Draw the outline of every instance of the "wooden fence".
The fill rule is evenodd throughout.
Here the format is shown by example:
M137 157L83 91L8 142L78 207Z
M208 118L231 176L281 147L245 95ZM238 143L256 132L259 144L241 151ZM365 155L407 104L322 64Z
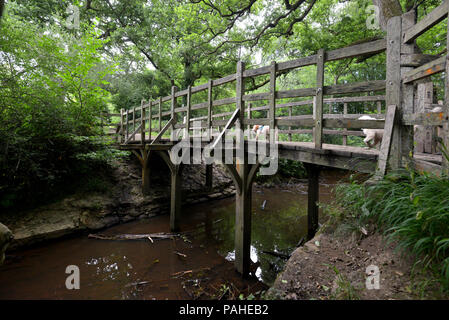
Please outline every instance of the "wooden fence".
M394 105L397 113L392 124L387 155L381 149L379 158L388 161L392 168L397 168L415 161L409 156L413 154L413 125L434 126L443 126L443 143L449 147L447 100L449 102L448 83L448 76L445 80L445 112L436 114L418 112L415 104L416 84L435 74L448 71L447 56L433 56L416 52L415 39L448 17L449 0L445 2L416 23L414 11L388 20L387 38L329 51L321 49L314 55L284 62L273 62L269 65L259 68L245 70L245 66L241 61L237 64L236 73L214 80L210 80L204 84L179 91L173 86L170 95L146 102L142 101L140 106L127 110L121 110L121 143L138 143L142 144L159 142L163 135L179 128L183 128L189 132L192 128L191 121L199 121L202 129L223 127L238 120L239 126L268 125L272 128L280 128L280 133L287 134L290 142L294 133L312 134L315 148L322 149L324 134L341 135L345 145L349 135L361 136L360 128L384 129L386 115L382 112L385 107ZM366 57L386 51L386 79L331 85L325 85L325 67L327 62L358 57ZM289 90L277 90L278 77L288 71L309 66L316 66L316 86ZM353 102L376 102L377 113L369 114L377 120L358 120L361 114L348 114L348 104ZM264 92L250 93L245 92L245 83L259 76L269 76L268 84L269 90ZM214 89L231 84L235 85L235 96L214 100ZM324 104L343 103L343 114L325 114ZM312 104L313 114L293 115L295 108L299 108ZM205 101L192 105L192 96L205 91ZM219 106L233 105L238 112L215 112ZM251 115L255 111L266 111L266 117L256 119ZM205 115L194 118L191 113L196 110L204 110ZM266 105L253 107L251 104L258 101L267 101ZM363 96L340 97L341 95L356 94L367 93ZM280 109L288 112L288 116L275 114ZM185 105L179 106L178 99L183 99ZM448 162L443 158L443 163L446 171ZM163 104L169 104L168 110L163 110Z

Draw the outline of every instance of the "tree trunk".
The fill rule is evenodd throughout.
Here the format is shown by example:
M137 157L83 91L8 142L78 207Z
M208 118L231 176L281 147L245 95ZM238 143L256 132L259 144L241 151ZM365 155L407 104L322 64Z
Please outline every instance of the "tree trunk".
M393 17L396 16L402 15L403 11L400 3L399 0L373 0L374 5L379 7L379 23L382 30L386 31L386 28L388 20Z

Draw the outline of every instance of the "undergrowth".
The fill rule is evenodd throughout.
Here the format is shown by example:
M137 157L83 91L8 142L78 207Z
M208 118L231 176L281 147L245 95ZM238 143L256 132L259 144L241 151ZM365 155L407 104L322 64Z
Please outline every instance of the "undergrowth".
M365 233L367 226L375 226L386 236L387 240L396 244L398 250L406 254L411 254L414 258L413 274L429 273L434 275L434 279L427 279L426 284L438 283L442 291L447 294L449 290L449 181L447 176L439 177L429 173L419 174L410 170L403 169L389 174L375 185L366 185L355 181L337 186L336 191L336 206L332 209L326 208L329 213L331 219L337 220L348 229L356 230ZM426 285L420 282L419 286Z

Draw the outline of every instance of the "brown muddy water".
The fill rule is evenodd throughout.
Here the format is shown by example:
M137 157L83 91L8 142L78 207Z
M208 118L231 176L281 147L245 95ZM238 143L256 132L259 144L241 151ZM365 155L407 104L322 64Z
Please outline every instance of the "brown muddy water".
M249 294L263 290L273 283L277 275L282 269L286 260L263 252L276 252L290 254L307 231L307 184L303 182L287 188L253 188L253 207L251 256L255 277L244 280L233 269L234 249L234 226L235 202L232 198L183 207L181 231L192 230L185 237L172 240L160 240L152 243L148 240L120 241L90 239L84 234L9 253L5 264L0 269L0 299L162 299L221 298L238 298L238 293ZM169 215L164 215L115 226L100 232L109 235L127 233L131 234L169 232ZM326 203L333 199L332 188L344 175L340 172L330 171L323 174L320 183L320 202ZM65 269L69 265L77 265L80 270L80 290L68 290L65 285L66 277Z

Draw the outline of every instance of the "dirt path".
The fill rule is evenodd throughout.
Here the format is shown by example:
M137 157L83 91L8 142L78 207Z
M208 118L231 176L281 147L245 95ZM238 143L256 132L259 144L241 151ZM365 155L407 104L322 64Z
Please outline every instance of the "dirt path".
M303 246L295 250L288 262L285 269L278 277L267 295L272 298L296 299L418 299L411 291L411 271L412 261L400 255L394 251L393 245L387 245L379 234L369 235L360 241L356 241L350 237L338 238L328 234L320 234ZM367 278L366 270L369 265L377 266L380 272L379 281L379 289L372 289L368 290L365 283Z

